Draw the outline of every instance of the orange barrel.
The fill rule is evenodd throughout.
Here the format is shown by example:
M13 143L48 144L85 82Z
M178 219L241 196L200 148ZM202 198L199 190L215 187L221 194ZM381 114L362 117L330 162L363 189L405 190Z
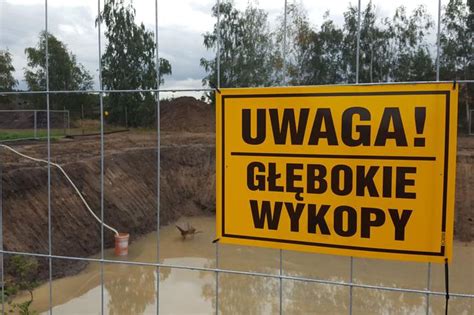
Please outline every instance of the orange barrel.
M117 235L115 235L115 255L118 256L124 256L128 255L129 233L120 233Z

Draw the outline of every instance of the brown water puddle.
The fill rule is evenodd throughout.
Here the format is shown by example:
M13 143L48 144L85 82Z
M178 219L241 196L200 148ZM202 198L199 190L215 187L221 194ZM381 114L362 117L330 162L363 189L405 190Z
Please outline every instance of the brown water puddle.
M107 314L156 314L156 268L152 267L104 264L104 307ZM180 269L160 268L160 314L213 314L215 306L215 273ZM279 314L279 279L225 274L221 273L219 277L219 306L221 314ZM160 234L160 255L163 263L215 268L215 247L213 243L215 218L182 218L181 223L189 222L202 232L184 242L174 226L162 227ZM339 286L283 280L283 305L285 314L348 314L349 288ZM101 307L100 264L92 263L78 275L53 281L53 313L58 314L100 314ZM363 259L354 259L354 281L360 283L418 289L426 288L427 264ZM353 314L425 314L426 295L353 288ZM345 257L289 252L284 252L284 274L339 281L349 281L349 258ZM220 245L219 267L223 268L279 274L279 250ZM450 270L450 288L452 292L474 293L474 243L465 244L456 242L454 249L454 260ZM156 234L152 233L131 244L128 261L156 261ZM49 302L49 287L47 283L34 290L35 300L31 309L47 314ZM450 302L450 314L474 314L474 299L452 298ZM431 288L438 291L444 291L444 270L442 265L432 265ZM431 296L430 301L432 314L444 314L444 297ZM106 258L117 259L109 249L106 253Z

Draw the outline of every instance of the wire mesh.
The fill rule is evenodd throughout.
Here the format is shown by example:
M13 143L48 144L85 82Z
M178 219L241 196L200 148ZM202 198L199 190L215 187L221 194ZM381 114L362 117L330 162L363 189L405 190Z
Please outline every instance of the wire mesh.
M215 92L214 88L188 89L166 89L160 88L160 71L159 67L160 61L159 47L158 20L159 0L155 0L156 78L157 76L156 88L144 90L140 89L109 90L104 88L102 81L101 20L97 22L98 35L99 89L59 91L50 90L49 81L49 64L48 41L46 39L46 91L18 91L14 92L2 91L0 95L24 95L37 94L46 95L47 128L48 194L48 254L4 250L3 239L3 214L2 181L0 180L0 257L2 301L2 313L5 313L4 288L4 272L3 259L5 254L30 256L49 259L49 314L53 313L52 285L53 279L53 270L52 259L73 260L100 263L101 313L105 313L104 282L104 264L120 264L132 266L147 266L156 268L157 275L156 282L156 313L160 314L160 268L169 268L210 272L215 273L215 313L219 314L219 273L277 279L279 283L279 313L284 314L283 298L284 300L283 280L306 282L345 287L349 287L349 303L348 312L352 315L353 303L353 288L358 288L419 294L424 294L426 298L426 314L430 314L430 296L444 296L445 292L431 290L431 265L428 263L427 282L426 289L416 289L364 284L354 282L353 268L354 260L350 258L350 281L336 281L306 277L291 276L285 273L283 267L284 256L281 249L279 257L279 270L278 274L245 271L219 268L219 242L215 244L215 268L161 263L160 258L160 159L161 144L160 139L160 93L167 92ZM155 93L156 101L157 159L157 215L156 219L157 245L157 262L118 261L105 258L104 229L104 104L104 93L142 93L149 92ZM100 258L94 258L54 255L52 249L51 228L51 122L50 95L63 93L96 94L100 97L100 206L101 228ZM217 39L216 60L217 88L221 87L221 59L220 0L216 0L217 10ZM359 83L361 16L361 0L358 5L356 64L356 72L355 83L362 85L377 85L390 83ZM441 1L438 0L436 60L436 82L440 80ZM284 86L287 84L287 45L286 34L287 0L281 2L284 7L284 36L282 50L283 62L282 69ZM454 292L449 296L460 298L474 299L474 294ZM48 35L48 0L44 0L45 20L45 31ZM101 0L97 0L97 13L100 18L101 11ZM474 80L458 80L459 83L474 83ZM422 82L396 82L403 84L413 84ZM0 164L0 179L2 173L2 164ZM470 117L474 116L473 110Z

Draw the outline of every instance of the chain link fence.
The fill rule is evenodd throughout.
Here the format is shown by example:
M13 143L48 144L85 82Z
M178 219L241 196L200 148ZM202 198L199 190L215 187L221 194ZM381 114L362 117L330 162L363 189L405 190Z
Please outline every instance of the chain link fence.
M48 178L47 182L48 194L48 253L36 253L4 250L3 244L3 201L0 187L0 254L2 292L4 292L4 283L5 275L3 265L4 255L24 255L48 260L49 272L49 313L53 314L53 260L81 261L100 264L101 297L101 314L105 312L107 302L104 291L104 264L115 264L155 268L158 275L162 268L199 271L215 274L215 301L214 305L216 314L220 313L220 278L223 274L274 279L278 281L279 314L284 314L285 286L286 281L292 281L341 287L349 290L348 301L342 302L348 305L347 312L352 315L354 302L353 289L362 289L423 295L425 299L425 314L431 314L430 297L444 297L446 293L441 290L433 290L431 286L433 273L431 264L426 264L426 284L425 289L416 289L378 285L365 284L355 281L354 258L347 259L347 269L349 273L349 281L344 281L321 279L311 277L295 276L285 272L284 264L286 252L279 250L279 272L275 274L264 272L253 272L222 268L220 262L222 258L222 245L215 243L215 267L201 267L166 263L160 262L160 167L158 167L156 176L157 186L157 209L156 224L157 238L156 242L157 250L157 258L156 262L126 261L121 261L106 259L104 252L106 247L104 239L104 180L105 161L104 150L105 146L104 137L106 116L104 118L104 98L106 94L117 93L125 94L150 92L154 94L156 101L156 121L158 134L160 134L160 93L177 92L215 92L213 88L191 89L161 89L158 81L154 90L112 90L104 89L102 82L102 69L101 60L103 43L102 36L101 23L97 23L97 45L99 65L99 88L94 90L72 91L52 91L49 86L48 68L51 61L46 58L46 91L0 92L0 95L27 95L31 94L42 95L46 96L46 110L30 110L26 112L8 111L17 115L28 115L27 120L34 134L29 138L37 138L42 137L38 129L45 129L47 134L43 135L47 141ZM100 211L99 215L101 222L100 254L97 258L78 257L59 255L54 254L52 250L51 195L52 176L51 171L51 141L54 134L54 129L63 129L66 135L71 126L69 110L58 110L54 111L50 109L50 98L65 93L90 93L98 96L99 106L95 114L99 116L100 122L99 130L100 138ZM358 0L357 48L354 52L356 60L356 77L355 84L359 84L360 35L361 21L361 1ZM441 0L438 4L437 37L436 82L440 77L440 49ZM156 48L156 72L159 73L159 36L158 22L159 0L154 0ZM156 314L160 314L160 305L167 302L160 299L160 277L156 275ZM217 0L217 51L221 50L220 25L220 1ZM449 292L452 298L469 299L474 302L474 294L465 292ZM287 46L286 31L282 49L283 59L283 74L286 79L286 58ZM221 88L221 55L217 53L217 88ZM157 144L156 165L161 166L160 154L161 144L158 135ZM45 29L48 33L48 0L45 0ZM281 3L284 10L284 23L286 28L287 9L288 5L286 0ZM474 134L473 124L474 110L470 110L470 133ZM62 123L64 128L60 128L55 121L56 115L63 116ZM102 2L97 0L97 16L102 10ZM473 84L474 80L457 80L461 84ZM5 312L6 302L2 293L2 311ZM48 56L48 47L46 43L46 56ZM1 111L0 118L6 111ZM466 270L467 274L474 270Z

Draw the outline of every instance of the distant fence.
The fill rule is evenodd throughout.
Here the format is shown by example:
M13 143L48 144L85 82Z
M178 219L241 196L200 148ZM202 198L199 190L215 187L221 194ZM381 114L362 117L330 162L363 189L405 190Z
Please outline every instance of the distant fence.
M48 110L27 109L19 110L0 110L0 130L3 130L11 135L11 139L5 139L8 140L13 140L36 139L45 138L45 132L40 132L48 129ZM50 110L49 112L50 128L55 130L54 135L67 135L71 127L70 120L70 114L69 110Z
M470 135L474 135L474 110L470 110L469 121L469 133Z

